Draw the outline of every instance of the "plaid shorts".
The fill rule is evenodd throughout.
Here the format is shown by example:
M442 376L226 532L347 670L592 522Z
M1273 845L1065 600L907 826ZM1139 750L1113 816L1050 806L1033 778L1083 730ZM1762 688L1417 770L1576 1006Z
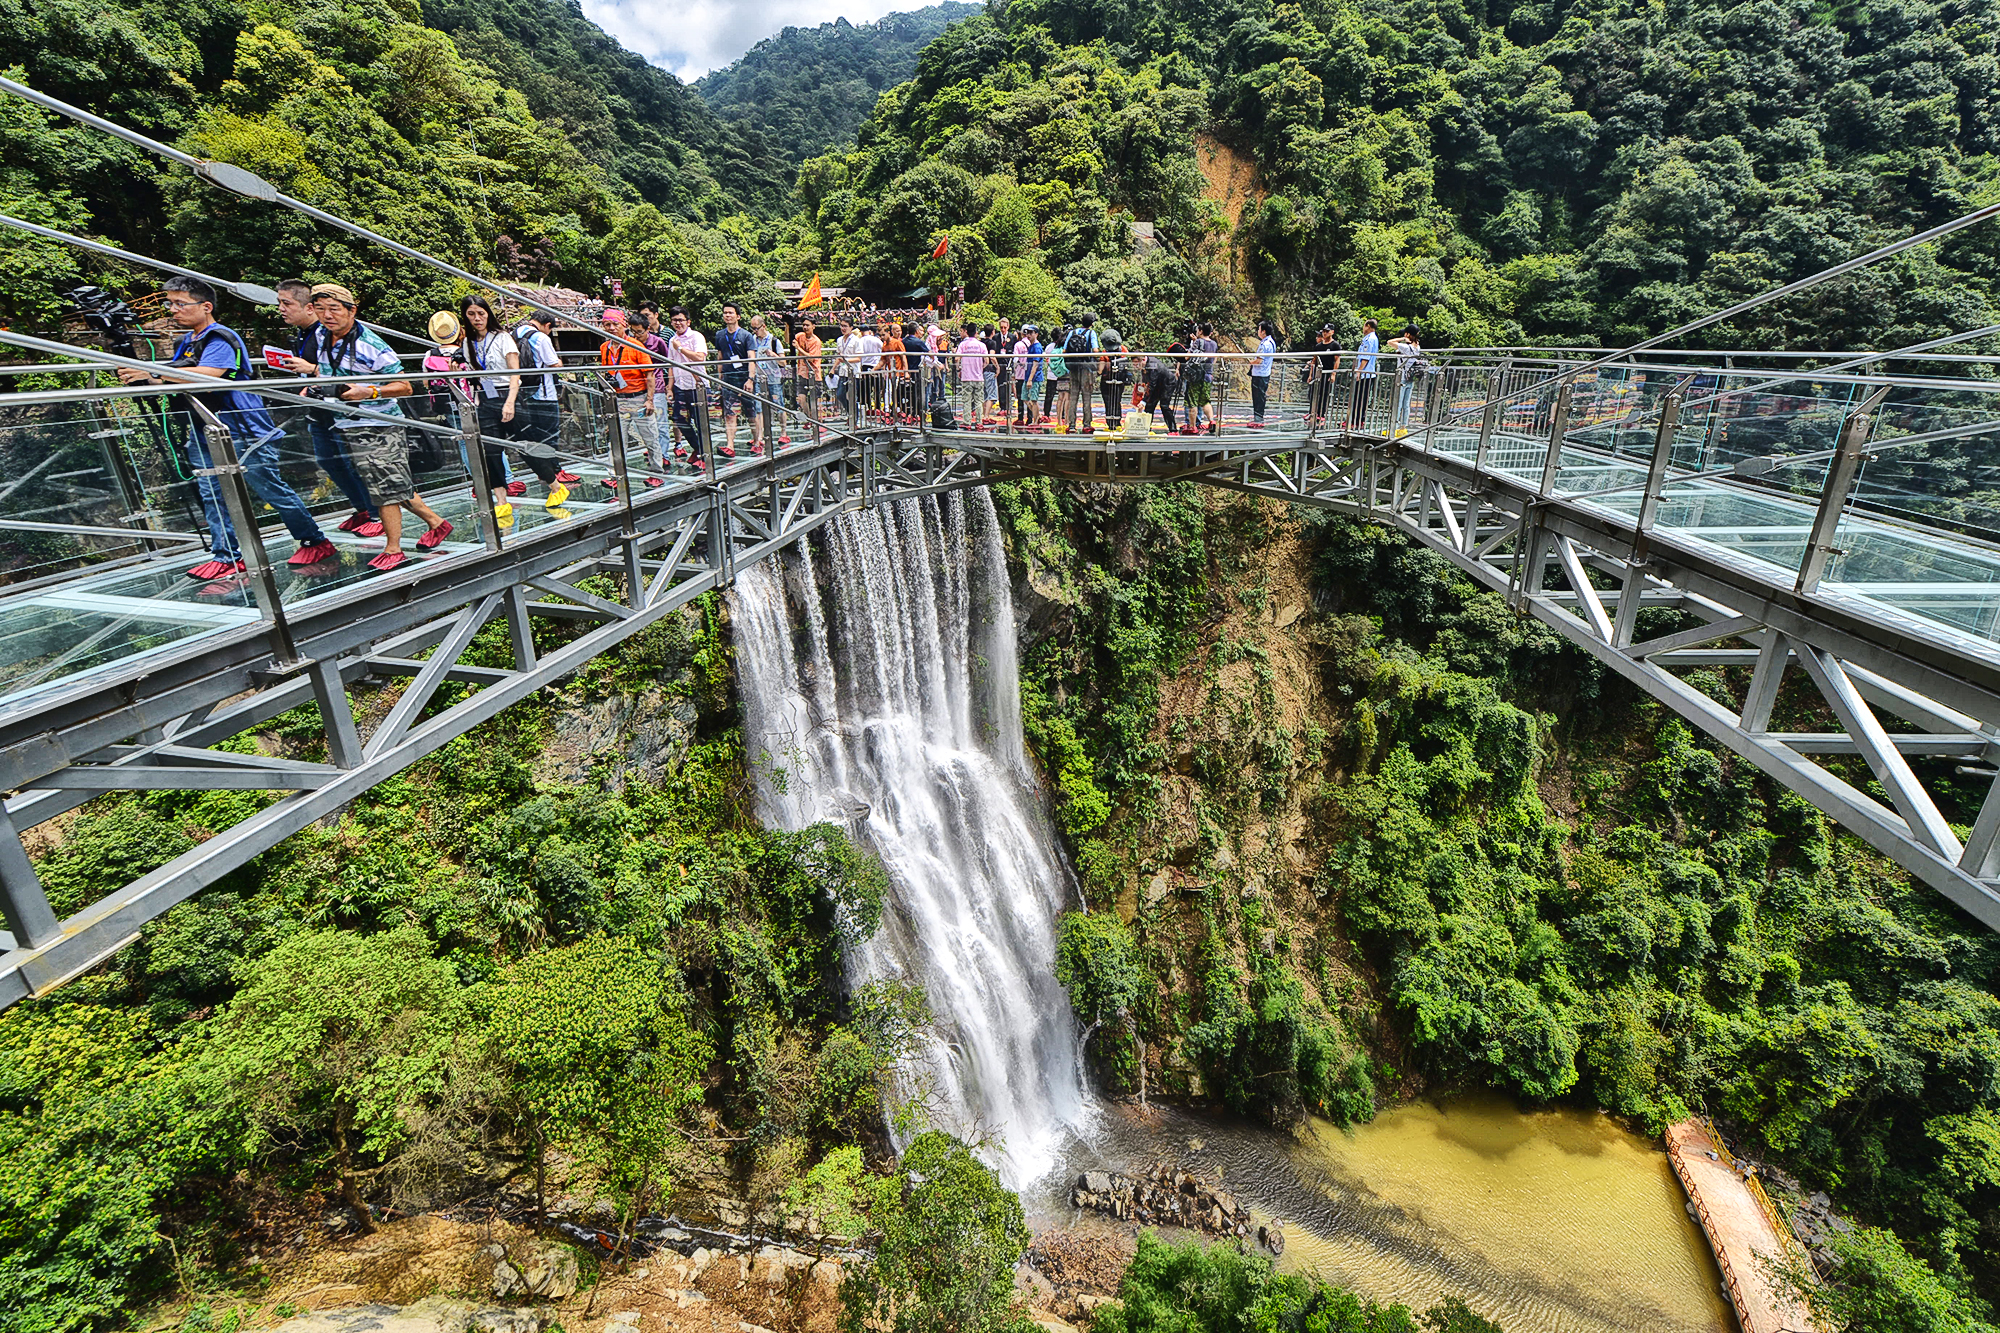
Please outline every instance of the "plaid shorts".
M402 426L360 426L340 429L336 432L365 488L371 501L377 505L405 502L416 494L410 463L406 431Z

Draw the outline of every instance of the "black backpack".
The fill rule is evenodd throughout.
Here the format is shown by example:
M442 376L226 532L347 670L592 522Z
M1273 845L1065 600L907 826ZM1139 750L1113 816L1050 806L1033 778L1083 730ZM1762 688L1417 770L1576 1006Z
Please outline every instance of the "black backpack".
M1087 355L1093 351L1091 332L1087 329L1079 328L1072 331L1064 345L1064 355Z

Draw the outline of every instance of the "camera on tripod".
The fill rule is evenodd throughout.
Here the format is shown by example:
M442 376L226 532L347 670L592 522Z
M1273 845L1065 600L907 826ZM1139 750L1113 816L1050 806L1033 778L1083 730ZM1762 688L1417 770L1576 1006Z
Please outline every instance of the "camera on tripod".
M58 295L73 306L88 330L98 335L103 341L107 349L120 356L137 359L136 337L141 330L140 319L127 303L94 285L80 285L66 290L59 290Z

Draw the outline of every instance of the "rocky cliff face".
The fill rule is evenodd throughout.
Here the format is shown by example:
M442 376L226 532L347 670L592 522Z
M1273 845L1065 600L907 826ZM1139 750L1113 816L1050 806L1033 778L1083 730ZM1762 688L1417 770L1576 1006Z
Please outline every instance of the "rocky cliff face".
M1319 872L1330 852L1318 806L1339 771L1340 742L1352 724L1338 669L1351 625L1315 610L1311 546L1297 516L1272 503L1188 487L1165 516L1130 489L1090 485L1005 506L1024 675L1051 711L1092 712L1093 694L1134 696L1133 682L1153 693L1137 719L1109 820L1070 837L1092 909L1113 910L1131 927L1155 982L1132 1024L1143 1046L1109 1029L1092 1050L1112 1087L1137 1091L1141 1064L1149 1092L1200 1102L1226 1098L1214 1077L1215 1051L1197 1049L1196 997L1233 986L1245 997L1259 985L1284 991L1289 1010L1336 1064L1393 1044L1369 969L1343 933ZM1174 651L1155 651L1136 670L1124 647L1142 634L1179 640ZM1302 1105L1280 1080L1281 1119ZM1102 749L1093 755L1100 779L1118 780ZM1163 548L1175 571L1169 584L1158 573ZM1074 724L1091 749L1089 722Z

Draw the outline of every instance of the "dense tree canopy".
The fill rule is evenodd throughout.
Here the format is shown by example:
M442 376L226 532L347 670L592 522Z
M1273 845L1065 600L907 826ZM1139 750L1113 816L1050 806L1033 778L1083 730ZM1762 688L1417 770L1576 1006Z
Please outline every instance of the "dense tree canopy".
M954 21L980 12L981 6L961 0L946 2L887 16L872 23L853 24L843 17L814 28L790 27L761 41L732 64L694 81L693 89L725 121L752 129L772 153L793 169L804 159L850 140L882 92L906 79L922 48Z
M915 79L884 97L853 150L806 164L799 190L816 242L830 259L883 286L908 281L919 250L881 241L893 200L944 161L978 178L977 199L939 207L932 228L975 225L999 197L1018 191L1036 212L1035 256L1076 298L1111 303L1122 328L1156 327L1170 317L1264 308L1292 323L1414 316L1442 339L1469 342L1538 338L1611 341L1638 336L1803 275L1878 242L1966 212L1993 194L1988 155L2000 144L1991 0L1814 7L1801 0L1656 4L1463 4L1456 0L1087 4L1021 1L955 25L923 52ZM1884 346L1987 323L1997 243L1977 233L1712 336L1795 346ZM1202 171L1238 156L1255 163L1257 184L1233 215ZM1169 258L1141 261L1120 218L1154 221ZM1147 270L1121 296L1091 265Z

